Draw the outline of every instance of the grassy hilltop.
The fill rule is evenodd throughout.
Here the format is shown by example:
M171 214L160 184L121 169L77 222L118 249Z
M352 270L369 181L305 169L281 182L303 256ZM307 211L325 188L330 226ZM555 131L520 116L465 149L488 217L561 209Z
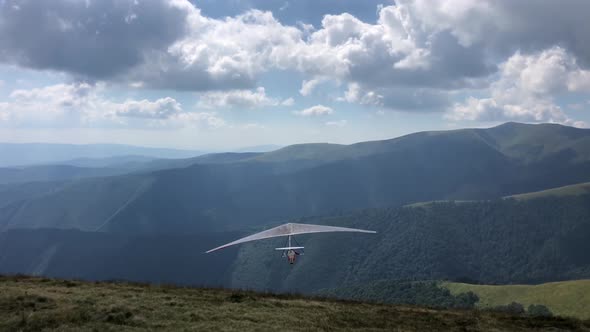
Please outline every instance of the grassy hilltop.
M27 277L0 277L0 331L95 331L182 330L205 331L209 330L240 331L298 331L355 330L382 331L549 331L559 330L590 331L590 323L561 318L536 318L473 310L435 310L427 308L339 301L286 295L275 295L215 289L184 288L124 283L98 283Z
M478 295L479 299L478 306L482 308L492 307L509 304L514 301L523 304L525 307L531 304L542 304L548 307L553 313L563 316L570 316L585 319L590 319L590 313L587 308L590 308L590 280L575 280L571 281L555 282L536 285L476 285L460 283L444 283L443 286L449 289L452 293L456 294L471 291Z

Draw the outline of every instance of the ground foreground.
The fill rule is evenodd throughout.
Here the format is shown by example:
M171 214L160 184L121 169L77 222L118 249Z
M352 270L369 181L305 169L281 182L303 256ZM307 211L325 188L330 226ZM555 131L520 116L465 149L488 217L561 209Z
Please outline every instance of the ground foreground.
M541 304L546 306L555 314L562 316L568 316L583 319L590 319L590 279L585 280L577 280L547 283L538 285L477 285L461 283L443 283L443 287L447 287L453 294L457 294L469 291L471 291L478 295L479 299L477 306L481 308L489 308L508 304L512 302L517 302L522 304L526 307L532 304Z
M288 295L272 295L239 291L173 287L123 283L97 283L16 276L18 277L0 277L0 331L124 331L157 330L180 331L184 330L205 331L219 330L230 331L332 331L336 330L401 331L590 331L590 322L559 318L536 318L473 310L469 311L434 310L425 308L315 299Z

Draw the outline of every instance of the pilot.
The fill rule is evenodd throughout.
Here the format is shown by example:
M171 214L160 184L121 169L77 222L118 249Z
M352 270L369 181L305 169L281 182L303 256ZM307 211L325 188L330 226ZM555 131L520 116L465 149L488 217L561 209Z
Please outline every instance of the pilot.
M287 253L287 257L290 264L294 264L296 257L296 256L300 254L292 249L290 249Z

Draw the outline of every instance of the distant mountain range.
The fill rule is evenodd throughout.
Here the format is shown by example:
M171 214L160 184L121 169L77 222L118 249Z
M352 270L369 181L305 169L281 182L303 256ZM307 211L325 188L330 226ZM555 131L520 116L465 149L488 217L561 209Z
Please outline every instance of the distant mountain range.
M143 165L143 170L124 175L71 181L42 195L30 185L34 195L5 203L0 209L0 229L49 227L136 234L185 233L230 229L240 229L301 216L329 214L363 208L393 207L416 202L443 199L465 200L498 198L503 196L590 181L590 130L554 125L529 125L509 123L492 128L417 133L390 140L360 143L351 145L317 144L296 145L265 153L207 155L191 159L155 160ZM18 187L5 188L5 192L19 191ZM2 206L2 193L0 189L0 206Z
M284 146L270 144L268 145L262 145L247 147L237 149L232 152L239 152L237 153L244 152L268 152L272 151L277 150L283 147Z
M140 147L136 146L113 144L87 144L83 145L69 144L31 143L0 143L0 167L9 167L44 164L62 164L73 166L99 167L97 163L93 163L91 159L99 159L106 158L107 163L102 166L111 166L119 163L127 159L127 161L136 161L139 159L148 157L155 158L187 158L197 156L204 152L187 150L156 148ZM117 157L109 163L107 159Z
M533 125L509 123L493 128L416 133L390 140L358 143L350 145L320 144L295 145L264 153L226 153L176 159L128 160L133 166L115 168L125 174L92 174L92 170L114 168L113 164L85 161L86 176L0 184L0 272L20 272L103 279L112 278L204 284L214 280L236 287L313 292L335 284L356 286L377 279L467 279L490 283L537 282L590 277L590 262L586 257L590 215L590 195L587 191L590 180L590 130L551 124ZM380 232L375 236L322 235L301 238L307 247L305 256L293 269L284 263L270 247L280 243L271 241L230 249L218 256L202 255L203 249L288 220L374 229ZM165 268L157 271L149 267L155 256ZM210 263L221 273L217 280L208 273ZM99 262L100 269L87 264L81 261ZM550 191L543 190L571 185ZM162 250L164 244L172 249Z

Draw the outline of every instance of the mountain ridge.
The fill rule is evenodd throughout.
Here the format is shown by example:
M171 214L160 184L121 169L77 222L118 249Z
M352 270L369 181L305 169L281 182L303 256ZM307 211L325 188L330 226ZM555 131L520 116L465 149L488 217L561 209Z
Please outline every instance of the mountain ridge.
M507 124L489 129L469 129L417 133L390 140L354 144L349 146L326 144L299 145L263 154L215 154L177 161L182 164L161 166L169 168L152 171L147 170L126 175L72 182L52 194L55 202L75 200L77 205L60 206L48 203L48 197L34 197L0 208L0 226L10 217L12 227L75 225L78 229L92 230L90 221L104 212L96 210L96 201L112 201L109 210L123 208L104 231L121 232L196 232L218 229L234 229L307 215L329 214L337 211L376 207L396 206L431 200L454 200L491 199L582 182L590 181L590 156L585 156L586 138L590 137L590 130L559 126ZM537 158L530 158L530 152L539 150L536 137L546 135L548 130L560 137L561 143L554 145ZM93 182L98 189L107 185L111 190L127 192L115 202L87 184ZM11 216L16 204L27 204L28 218ZM146 181L152 184L129 204L130 198ZM520 158L513 157L516 145L522 151L524 142L527 147ZM75 192L85 192L86 199L72 196ZM58 216L47 208L62 210ZM502 136L504 131L513 132L511 137ZM498 143L500 137L505 143Z

